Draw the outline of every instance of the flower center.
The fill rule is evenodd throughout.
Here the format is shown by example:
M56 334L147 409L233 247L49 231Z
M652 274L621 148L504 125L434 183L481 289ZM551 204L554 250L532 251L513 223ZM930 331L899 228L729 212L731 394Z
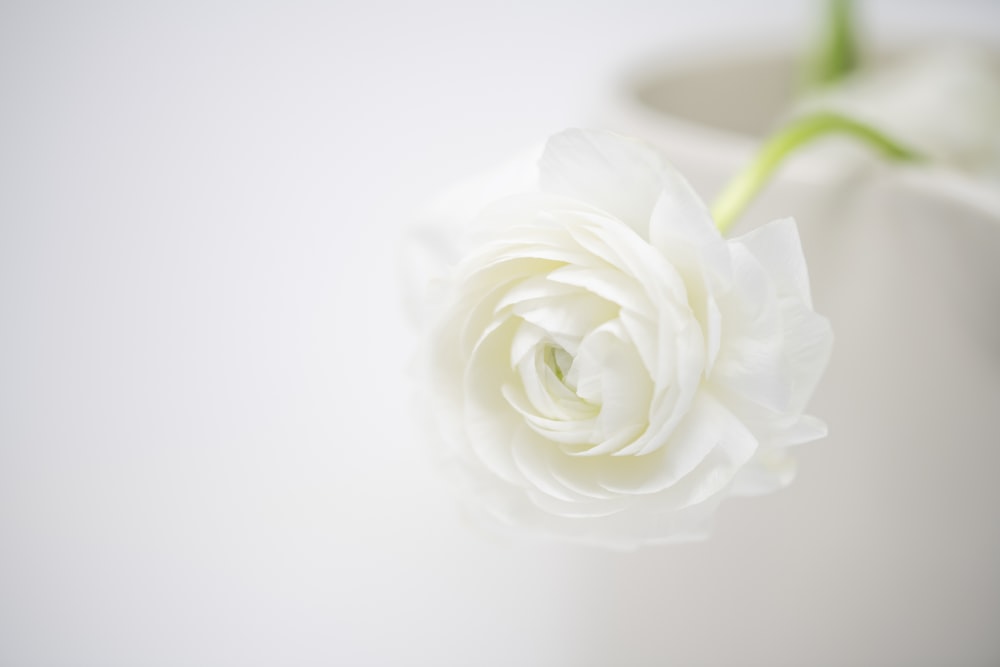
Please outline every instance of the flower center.
M566 377L569 373L573 363L573 358L565 349L558 345L550 343L546 345L544 352L544 362L553 372L559 380L561 382L568 387L575 390L567 381Z

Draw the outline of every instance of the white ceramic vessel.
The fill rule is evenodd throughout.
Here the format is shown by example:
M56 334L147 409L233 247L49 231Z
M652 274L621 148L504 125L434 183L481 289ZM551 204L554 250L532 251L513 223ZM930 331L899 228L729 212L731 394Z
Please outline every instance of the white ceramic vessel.
M793 216L798 220L818 311L831 318L836 338L831 365L810 409L829 423L830 438L802 448L799 476L793 487L770 499L725 509L714 541L739 556L723 561L744 571L752 580L708 596L730 607L718 613L719 638L732 637L732 650L700 651L692 636L705 640L704 619L650 604L650 612L680 637L668 653L701 664L993 664L1000 656L996 629L1000 614L1000 483L1000 274L1000 189L997 182L944 167L885 165L847 140L829 139L794 156L745 215L735 233L775 218ZM708 201L752 154L761 138L790 104L795 71L791 55L760 49L654 65L627 79L604 111L603 125L656 142ZM712 567L691 561L692 578L681 583L662 573L639 573L660 595L704 600ZM743 628L735 608L756 618ZM762 617L775 634L759 638Z

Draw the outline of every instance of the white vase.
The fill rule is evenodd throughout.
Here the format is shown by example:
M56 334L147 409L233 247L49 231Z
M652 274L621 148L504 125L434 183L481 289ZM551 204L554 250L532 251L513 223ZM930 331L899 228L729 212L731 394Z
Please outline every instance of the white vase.
M618 619L601 618L601 631L621 638L631 635L627 625L655 628L662 640L616 644L618 664L644 664L656 655L669 656L674 664L992 664L1000 658L996 627L1000 614L1000 337L1000 197L995 184L945 168L888 166L847 140L830 139L793 157L745 215L737 232L775 218L793 216L798 220L818 311L831 318L836 338L832 362L809 410L829 423L830 437L801 449L799 477L791 488L767 499L733 502L722 511L715 535L705 546L639 553L624 565L612 565L615 585L604 588L602 602L631 609ZM708 201L752 154L762 136L789 102L795 73L792 56L773 51L749 51L651 66L628 79L605 108L602 125L656 142Z

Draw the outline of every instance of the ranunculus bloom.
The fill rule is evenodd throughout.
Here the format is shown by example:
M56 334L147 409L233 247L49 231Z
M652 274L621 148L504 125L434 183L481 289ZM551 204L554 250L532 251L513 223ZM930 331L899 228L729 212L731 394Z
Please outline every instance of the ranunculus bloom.
M795 472L787 448L825 435L825 425L802 413L826 365L832 339L829 323L812 310L807 272L794 221L786 218L730 241L720 236L705 206L683 178L650 146L610 133L569 130L550 139L540 161L538 191L507 197L486 208L470 226L480 231L481 241L438 287L429 322L427 363L432 419L471 495L472 505L508 525L551 536L621 548L704 537L713 510L727 495L766 493L788 484Z

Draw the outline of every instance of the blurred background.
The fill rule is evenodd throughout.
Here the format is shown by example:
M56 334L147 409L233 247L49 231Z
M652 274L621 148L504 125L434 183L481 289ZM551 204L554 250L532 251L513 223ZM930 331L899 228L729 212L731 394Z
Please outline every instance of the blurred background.
M397 266L399 240L422 204L449 183L486 168L568 126L590 126L605 119L626 74L651 62L679 63L746 43L802 47L814 31L820 7L810 1L539 0L509 3L0 3L0 665L984 665L1000 663L1000 582L993 558L999 556L996 429L984 429L983 415L1000 406L1000 394L941 410L970 410L977 420L963 433L935 432L945 450L972 439L978 447L949 468L897 466L903 435L884 453L851 451L844 436L812 446L794 487L773 497L725 507L709 542L619 554L558 545L499 541L462 522L452 497L433 473L411 426L409 365L416 341L403 315ZM1000 4L989 1L874 0L858 4L868 40L944 35L1000 48ZM885 482L884 470L904 477L902 487ZM893 404L890 413L906 421L907 407ZM932 375L949 364L939 359L924 369Z

